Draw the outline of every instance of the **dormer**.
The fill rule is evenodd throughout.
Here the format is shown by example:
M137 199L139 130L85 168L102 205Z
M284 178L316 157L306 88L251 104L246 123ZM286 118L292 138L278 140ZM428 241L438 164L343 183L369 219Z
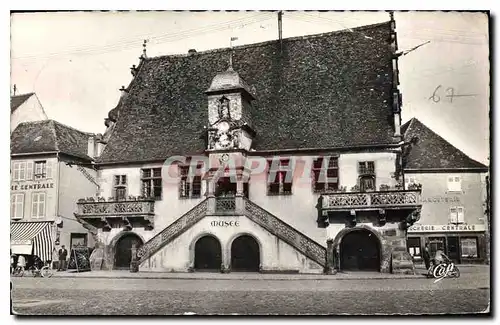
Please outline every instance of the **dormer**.
M256 99L248 85L233 68L231 63L227 70L216 75L213 79L209 88L206 92L208 99L208 150L223 150L240 149L249 150L251 146L251 142L255 134L251 126L251 121L252 101Z

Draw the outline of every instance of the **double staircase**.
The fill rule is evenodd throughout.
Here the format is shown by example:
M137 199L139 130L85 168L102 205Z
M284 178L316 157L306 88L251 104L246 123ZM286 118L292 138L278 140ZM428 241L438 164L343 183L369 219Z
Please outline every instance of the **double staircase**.
M304 234L289 225L274 215L253 202L245 198L239 198L244 206L235 204L232 215L244 215L267 231L293 247L307 257L325 268L326 262L326 248ZM138 249L137 256L140 265L154 254L178 237L206 216L208 212L209 200L217 200L217 198L207 198L157 234ZM226 210L224 214L230 212Z

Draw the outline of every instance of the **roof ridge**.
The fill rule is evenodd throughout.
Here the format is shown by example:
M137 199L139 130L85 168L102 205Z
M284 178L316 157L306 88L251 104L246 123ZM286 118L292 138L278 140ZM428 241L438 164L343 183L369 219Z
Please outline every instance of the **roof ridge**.
M94 133L90 132L82 131L73 127L62 123L52 119L48 119L58 125L66 128L69 129L79 132L86 135L94 135Z
M28 95L31 96L35 94L35 92L30 92L28 93L20 94L16 95L12 95L11 98L15 97L28 96Z
M169 57L175 58L184 57L197 56L195 55L214 53L223 52L233 50L251 48L256 47L260 47L268 45L280 41L276 39L255 43L246 44L237 46L212 49L207 50L193 53L188 53L168 54L145 58L143 59L147 61L152 61ZM294 41L310 39L324 37L337 34L346 33L353 33L357 31L369 29L385 25L391 22L389 21L385 21L383 22L367 25L327 32L323 33L298 36L283 38L283 41Z

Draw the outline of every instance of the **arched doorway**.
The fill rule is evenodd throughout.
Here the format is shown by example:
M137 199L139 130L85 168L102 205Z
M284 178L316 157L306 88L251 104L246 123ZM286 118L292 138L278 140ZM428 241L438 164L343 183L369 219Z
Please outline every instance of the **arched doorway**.
M141 238L137 235L132 233L128 233L119 238L116 243L115 248L115 256L114 263L115 269L129 269L132 256L131 250L133 245L136 245L137 248L142 246L143 242Z
M260 265L260 252L259 245L255 239L251 236L247 235L242 235L237 238L232 242L231 249L231 271L237 271L258 272Z
M365 229L361 229L357 230L353 230L342 237L340 245L340 270L346 270L375 271L380 271L380 246L377 236L370 231Z
M195 244L195 248L194 269L197 271L219 271L221 267L222 260L221 249L221 245L218 239L210 235L206 235L198 239Z

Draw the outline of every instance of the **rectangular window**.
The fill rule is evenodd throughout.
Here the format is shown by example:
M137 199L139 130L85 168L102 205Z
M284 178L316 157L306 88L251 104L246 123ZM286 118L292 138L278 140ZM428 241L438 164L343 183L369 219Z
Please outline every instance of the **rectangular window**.
M465 223L464 210L464 208L463 207L452 206L450 209L449 223L452 224L458 224Z
M420 237L410 237L407 239L407 243L408 251L412 257L420 257L422 256L421 251L421 242Z
M47 175L46 172L46 165L47 167L46 161L36 161L34 165L34 178L37 179L45 179Z
M12 194L11 197L11 218L14 219L22 219L24 215L24 194L20 193L21 194Z
M448 176L448 191L453 192L461 192L462 190L461 181L461 177L459 176Z
M461 238L461 255L462 257L471 258L477 258L478 256L477 242L477 238Z
M408 186L412 184L415 184L416 182L416 178L413 176L405 176L405 181L406 189L408 189Z
M313 176L313 192L333 191L338 189L338 157L319 157L313 161L313 166L312 170Z
M76 246L87 246L87 234L81 233L71 233L70 238L70 248L72 248Z
M161 168L149 168L141 170L142 174L141 176L142 190L143 196L152 197L156 200L162 200L162 187Z
M33 193L32 196L32 218L41 218L45 217L45 209L46 197L45 193Z
M375 174L374 161L365 161L363 162L358 162L358 171L359 175L373 175Z
M13 165L13 181L22 181L26 180L26 171L27 163L24 161L20 162L14 162Z
M190 166L179 166L180 183L179 186L179 198L201 198L201 175L200 170L202 166L198 164L196 168L193 175L190 175L189 172Z
M127 194L127 175L115 175L113 184L114 186L114 194L113 194L116 200L123 200L126 198Z
M270 160L268 162L268 195L291 195L292 193L293 168L290 163L290 159L282 159L277 163Z

